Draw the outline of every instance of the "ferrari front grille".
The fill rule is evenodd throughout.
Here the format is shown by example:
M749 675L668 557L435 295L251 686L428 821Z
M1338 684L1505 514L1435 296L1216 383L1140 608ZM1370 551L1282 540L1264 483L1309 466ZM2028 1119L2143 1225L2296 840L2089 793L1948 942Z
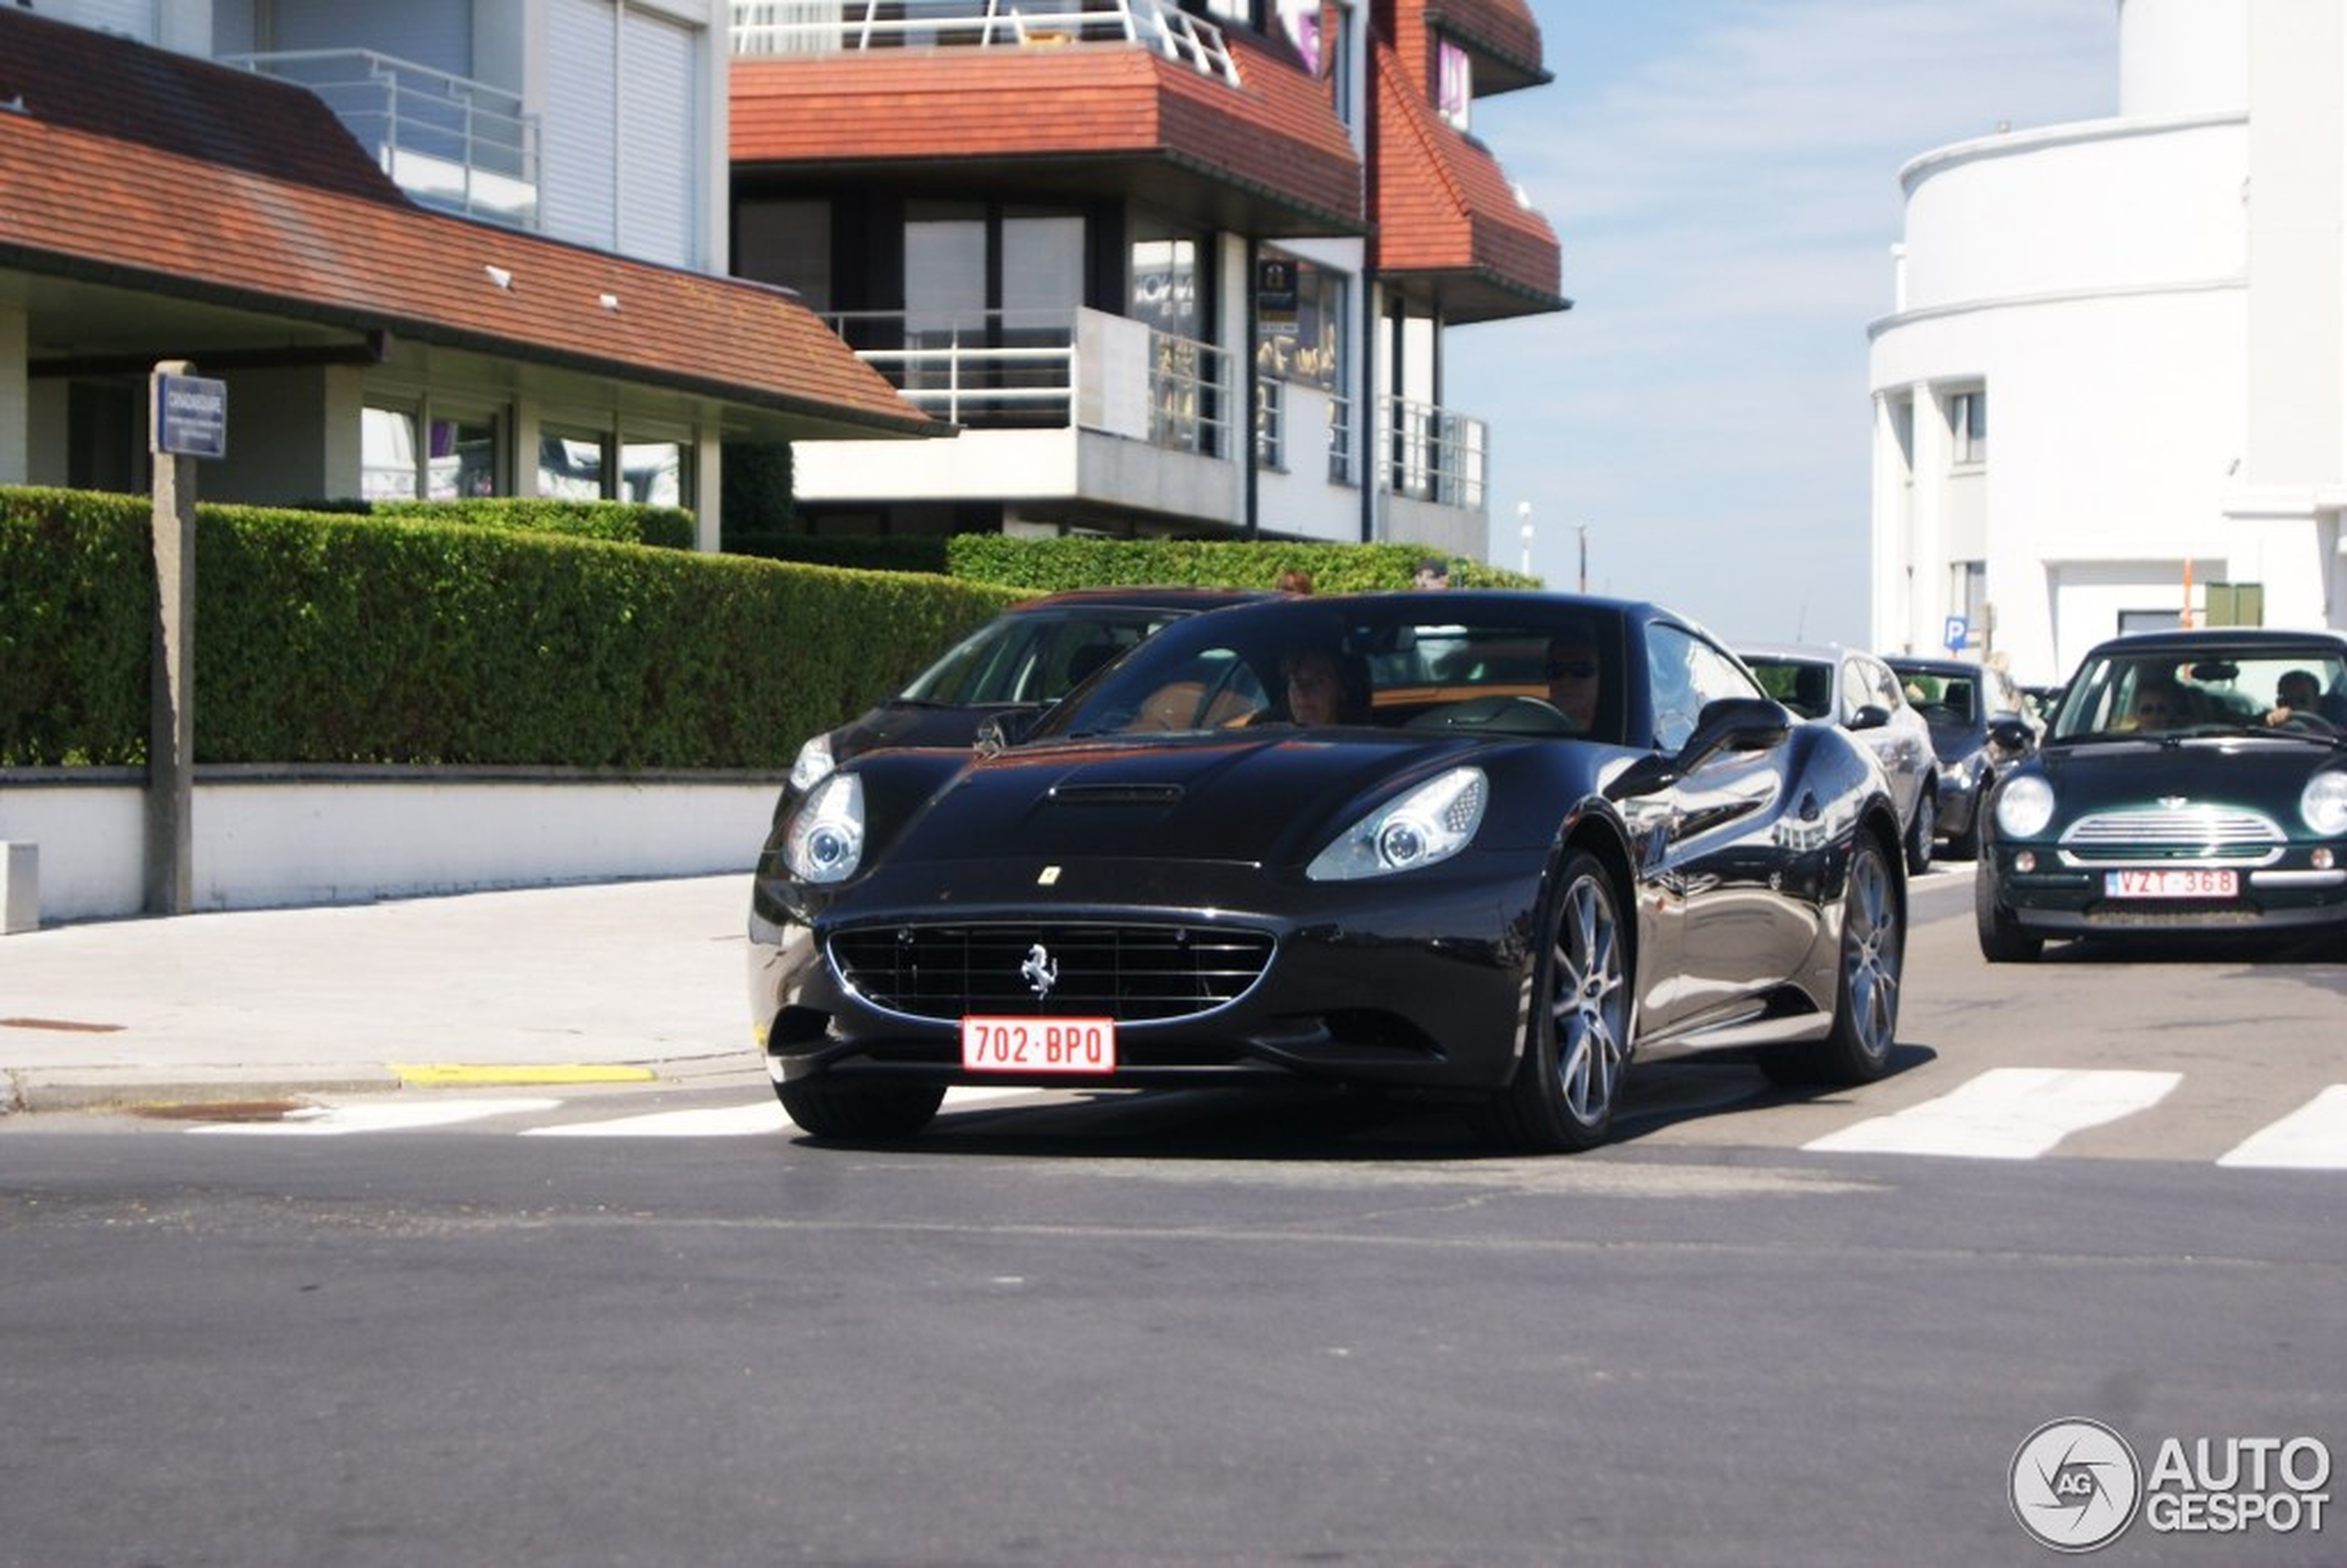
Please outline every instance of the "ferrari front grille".
M1264 931L1210 925L1142 925L1013 921L880 926L836 932L828 942L832 966L848 988L877 1007L915 1017L950 1021L970 1015L1108 1016L1125 1024L1192 1017L1236 1000L1261 976L1272 954L1274 940Z
M2061 836L2065 855L2077 862L2149 857L2259 861L2278 854L2286 837L2275 822L2258 813L2208 806L2147 808L2100 813L2083 817Z

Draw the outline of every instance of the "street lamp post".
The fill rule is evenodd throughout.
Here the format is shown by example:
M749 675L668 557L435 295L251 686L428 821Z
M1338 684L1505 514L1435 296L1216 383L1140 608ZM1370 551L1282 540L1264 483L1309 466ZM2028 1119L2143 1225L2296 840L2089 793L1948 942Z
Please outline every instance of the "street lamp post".
M1584 523L1577 526L1579 554L1579 591L1585 594L1588 591L1587 541L1588 524Z

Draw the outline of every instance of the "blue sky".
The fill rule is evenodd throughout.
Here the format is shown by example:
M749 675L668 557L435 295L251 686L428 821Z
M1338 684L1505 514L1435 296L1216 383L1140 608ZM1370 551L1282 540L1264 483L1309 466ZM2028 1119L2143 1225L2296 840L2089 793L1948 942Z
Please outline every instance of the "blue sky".
M1655 599L1693 615L1727 638L1866 641L1870 429L1867 328L1891 306L1891 249L1902 237L1901 165L1929 149L1996 132L2110 115L2118 104L2117 0L1533 0L1552 84L1477 103L1475 130L1559 232L1570 312L1453 330L1447 337L1446 404L1492 423L1490 559L1519 565L1518 503L1532 504L1533 569L1560 590L1577 586L1579 527L1586 524L1591 590Z

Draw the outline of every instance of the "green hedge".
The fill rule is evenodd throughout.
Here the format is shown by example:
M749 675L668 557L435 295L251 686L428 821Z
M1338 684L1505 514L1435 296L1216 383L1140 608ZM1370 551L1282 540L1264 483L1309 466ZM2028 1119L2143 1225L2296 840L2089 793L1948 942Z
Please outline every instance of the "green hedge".
M694 514L679 507L607 501L576 501L541 498L488 497L444 501L379 500L371 504L371 515L407 520L443 522L513 531L554 533L575 537L688 550L697 543Z
M1309 573L1318 592L1358 591L1410 588L1416 565L1429 553L1425 547L1405 544L1327 544L1283 541L1138 540L1008 536L971 533L950 540L949 572L955 577L1047 592L1088 586L1162 584L1271 588L1282 571L1295 566ZM1453 587L1538 587L1540 580L1470 560L1454 558L1451 578Z
M198 762L558 765L610 769L787 767L803 736L835 725L898 686L949 642L1018 596L929 576L862 573L437 523L206 504L198 511L195 711ZM152 603L148 503L137 497L0 489L0 766L140 762L146 753L148 630Z
M803 737L835 726L899 686L956 638L1021 597L1075 587L1154 583L1270 587L1286 567L1309 571L1319 591L1405 588L1421 548L1405 546L968 536L822 542L845 560L951 566L951 577L920 570L872 571L572 537L572 526L668 544L692 539L692 517L670 508L481 502L394 505L368 515L206 504L198 508L195 700L196 760L213 763L514 764L627 770L787 767ZM145 760L152 584L148 500L140 496L0 487L0 766L136 764ZM1462 560L1453 584L1518 586L1535 579Z

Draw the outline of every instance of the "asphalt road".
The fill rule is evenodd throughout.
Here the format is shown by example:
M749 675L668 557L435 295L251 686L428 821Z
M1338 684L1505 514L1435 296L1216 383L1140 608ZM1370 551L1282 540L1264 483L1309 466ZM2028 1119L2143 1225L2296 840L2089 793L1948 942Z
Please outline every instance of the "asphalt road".
M22 1116L0 1122L0 1564L103 1563L1542 1564L2029 1563L2059 1561L2016 1523L2010 1472L2025 1438L2062 1416L2110 1424L2150 1464L2165 1439L2309 1438L2347 1450L2347 1393L2336 1373L2345 1170L2219 1162L2336 1080L2345 966L2321 954L1980 965L1958 872L1921 885L1900 1074L1860 1092L1786 1097L1734 1065L1650 1073L1614 1147L1579 1159L1487 1158L1451 1112L1345 1098L1024 1096L961 1102L924 1140L893 1149L821 1149L790 1137L759 1080L420 1097L466 1119L435 1128L386 1125L383 1095L288 1120ZM2151 1097L2025 1154L1947 1110L1982 1081L2112 1091ZM2124 1563L2336 1562L2341 1529L2180 1533L2144 1517L2104 1559ZM1970 1152L1917 1152L1899 1140L1970 1137Z

